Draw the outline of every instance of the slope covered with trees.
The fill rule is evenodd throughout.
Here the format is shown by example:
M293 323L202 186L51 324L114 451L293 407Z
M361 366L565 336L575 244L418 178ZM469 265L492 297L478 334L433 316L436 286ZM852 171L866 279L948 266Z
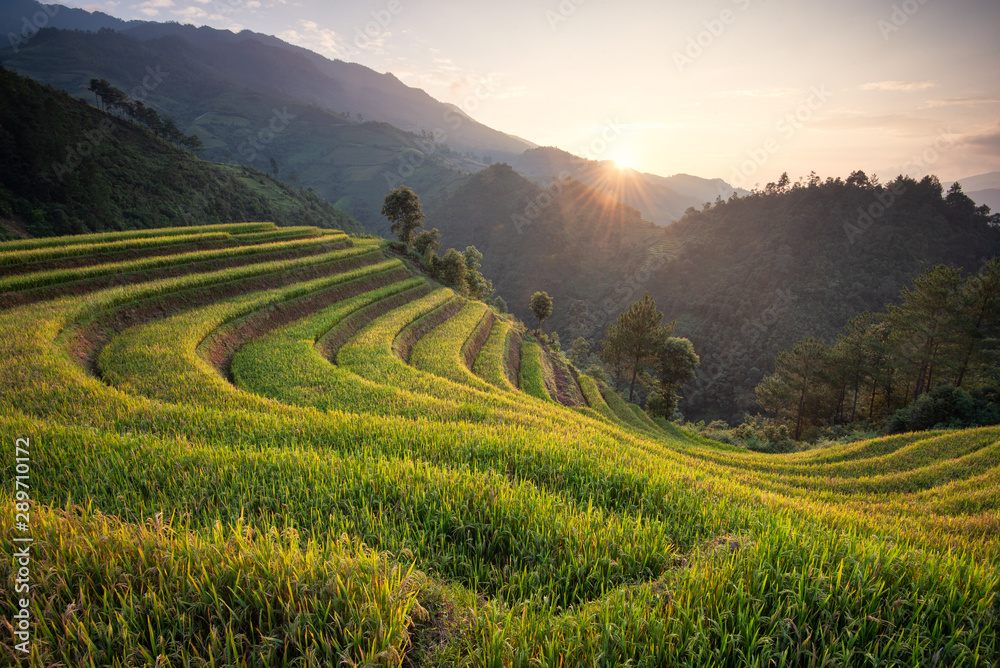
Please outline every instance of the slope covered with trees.
M965 277L957 270L941 265L924 274L902 291L900 303L877 313L864 312L850 321L836 341L828 345L811 337L778 355L775 374L769 376L755 389L759 404L786 423L796 440L809 428L865 421L880 423L897 411L888 424L889 432L931 428L937 425L965 426L1000 423L1000 405L996 397L1000 382L1000 258L993 258L979 272ZM928 404L937 395L956 404L924 418L913 415L929 408Z
M936 178L899 178L881 186L858 172L847 180L814 178L795 184L774 184L747 197L720 201L703 211L691 211L663 233L678 250L675 257L651 273L647 288L667 317L677 321L676 334L690 338L703 361L696 380L685 387L683 409L688 418L723 419L738 424L744 411L757 411L754 389L773 368L775 355L809 336L832 341L852 318L865 311L875 311L899 300L900 290L928 268L942 264L974 274L1000 252L1000 231L996 216L975 205L956 188L945 194Z
M44 29L16 52L0 49L0 58L8 68L97 103L89 89L92 78L103 79L162 115L173 118L182 134L199 136L205 159L260 169L294 186L308 187L374 231L389 234L383 218L378 214L385 191L404 182L430 201L442 199L467 177L469 170L482 168L482 163L459 155L447 146L453 126L444 119L423 134L406 132L371 115L358 114L348 107L329 108L285 93L269 84L270 78L301 78L305 68L314 73L315 67L285 49L248 38L236 44L197 45L169 32L144 41L106 29L97 33ZM268 73L268 82L257 84L234 75L226 65L237 63L246 68L246 75ZM321 76L313 86L336 86ZM256 71L246 63L261 64Z
M516 315L526 322L535 319L528 307L533 292L545 290L556 304L548 326L568 334L572 332L570 305L578 301L592 303L596 312L603 301L645 266L647 248L659 238L659 228L643 219L637 211L610 196L568 178L543 189L505 164L499 163L473 175L441 204L428 208L428 224L440 229L443 243L461 248L472 244L484 254L482 270ZM618 310L606 314L608 323Z
M15 230L35 236L268 219L283 225L305 224L359 231L360 224L312 193L293 187L255 169L206 162L128 120L102 111L63 92L0 68L0 169L0 218Z

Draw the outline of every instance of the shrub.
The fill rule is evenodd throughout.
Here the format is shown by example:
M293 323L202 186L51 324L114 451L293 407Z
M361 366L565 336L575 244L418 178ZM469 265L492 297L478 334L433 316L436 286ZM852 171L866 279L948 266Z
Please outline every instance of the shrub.
M983 388L975 390L972 395L962 388L957 388L951 385L943 385L919 396L911 405L898 410L888 422L887 430L889 434L932 429L952 428L1000 424L1000 405L997 388Z

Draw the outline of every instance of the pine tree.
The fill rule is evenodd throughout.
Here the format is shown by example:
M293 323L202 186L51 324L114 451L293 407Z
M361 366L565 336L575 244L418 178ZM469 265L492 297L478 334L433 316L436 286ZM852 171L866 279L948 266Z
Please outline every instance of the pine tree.
M765 379L756 389L758 401L767 411L783 416L794 416L795 422L794 439L799 440L807 410L814 399L814 392L829 352L823 341L811 337L797 343L791 351L783 351L777 356L775 364L775 373Z

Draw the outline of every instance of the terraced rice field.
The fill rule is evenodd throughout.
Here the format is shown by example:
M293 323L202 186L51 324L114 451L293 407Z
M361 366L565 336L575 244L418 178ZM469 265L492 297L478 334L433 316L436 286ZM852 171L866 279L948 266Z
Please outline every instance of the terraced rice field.
M1000 660L1000 428L904 435L786 456L752 454L662 426L589 377L571 378L510 322L426 279L377 240L255 223L0 244L0 422L7 446L1 464L0 655L5 663L38 666L624 666L996 666ZM21 654L16 615L27 614L30 654ZM32 586L26 614L14 586L25 576ZM31 537L27 576L14 558Z

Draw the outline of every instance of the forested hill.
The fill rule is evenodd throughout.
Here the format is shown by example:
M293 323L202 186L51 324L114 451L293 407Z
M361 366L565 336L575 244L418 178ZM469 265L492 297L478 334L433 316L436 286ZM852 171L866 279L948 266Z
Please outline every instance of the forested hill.
M564 337L570 334L570 304L580 301L597 303L597 298L629 280L629 274L645 261L649 247L660 238L662 229L643 219L639 212L604 193L588 187L573 179L559 181L544 190L502 162L473 175L439 206L431 210L424 227L439 227L444 246L464 247L473 244L483 253L482 272L490 279L513 313L527 322L534 321L527 304L533 292L544 289L555 300L556 308L546 327L558 329Z
M812 334L832 341L849 319L865 310L878 310L897 299L901 289L930 266L944 264L975 272L1000 251L999 217L976 205L958 189L945 193L935 177L897 179L888 184L876 185L859 172L847 180L817 179L791 187L771 184L765 191L716 204L703 211L690 213L665 231L666 246L677 249L677 256L652 274L647 286L668 319L678 319L677 335L690 337L703 360L698 379L686 387L684 411L690 417L736 419L743 410L757 411L752 388L771 370L777 352Z
M204 161L130 121L102 111L59 90L0 68L0 213L4 228L35 236L186 225L265 220L281 225L309 225L354 231L362 229L357 222L313 193L294 188L250 167L224 165Z

